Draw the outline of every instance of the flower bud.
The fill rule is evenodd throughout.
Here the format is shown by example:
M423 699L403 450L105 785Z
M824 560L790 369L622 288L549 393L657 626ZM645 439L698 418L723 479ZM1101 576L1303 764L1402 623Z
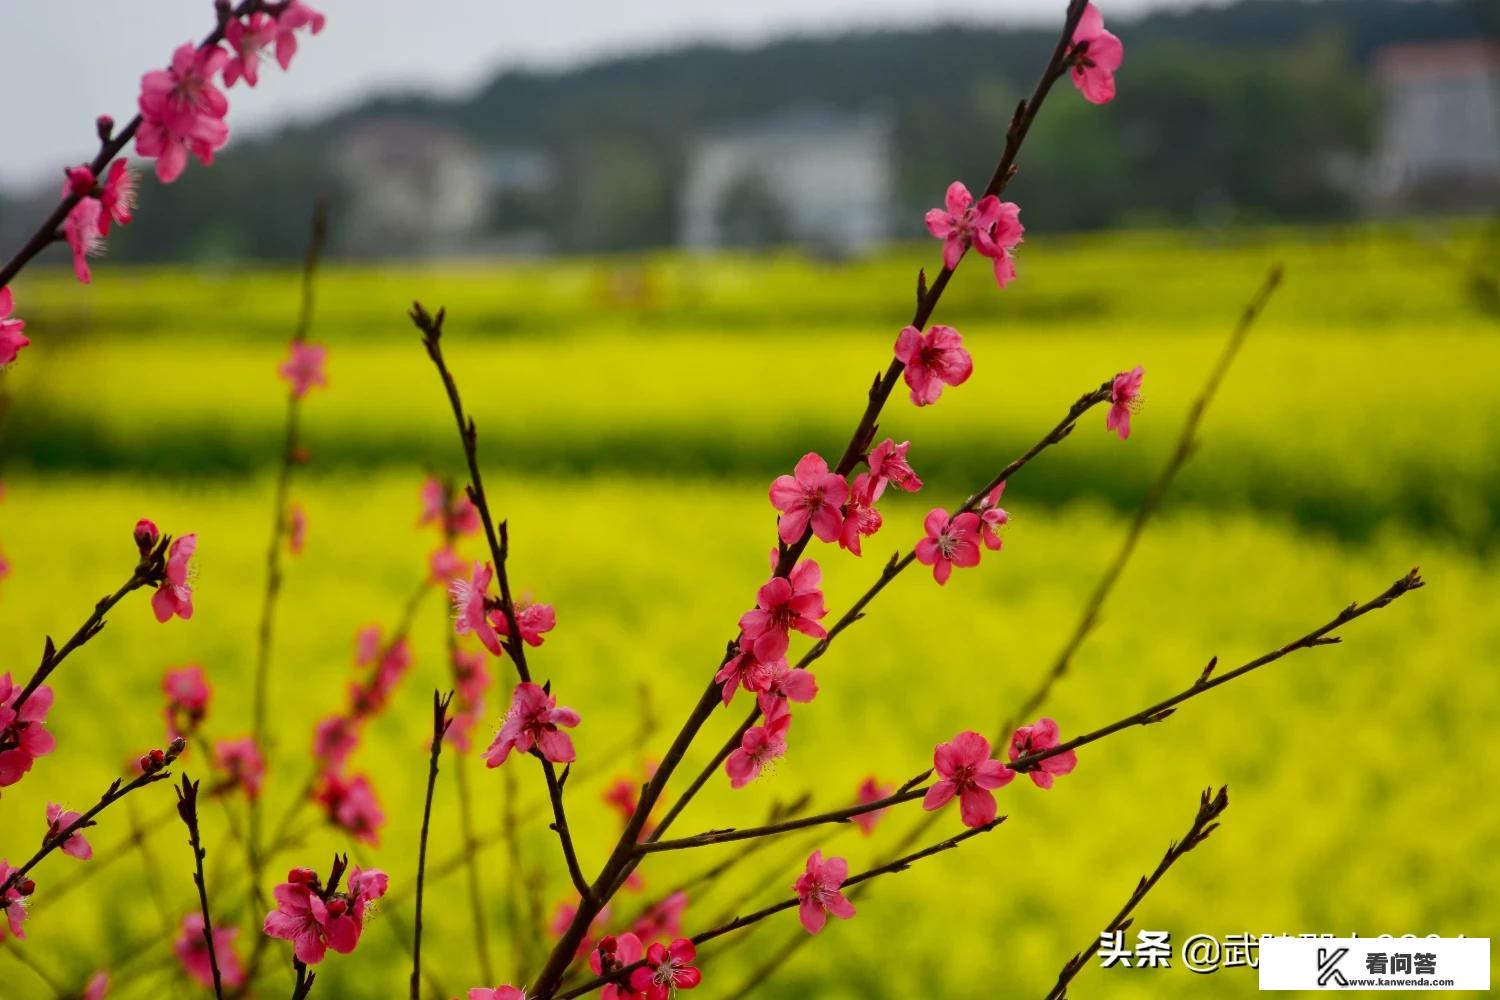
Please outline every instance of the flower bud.
M15 883L14 888L24 897L30 897L35 891L35 882L31 879L27 877L23 877Z
M292 868L287 877L287 881L292 884L301 884L305 885L315 883L318 877L316 872L307 868Z
M347 910L347 902L340 898L336 898L327 902L327 911L329 915L336 918L343 915Z
M159 530L153 521L147 518L141 518L135 525L133 536L138 549L142 557L148 556L155 547L159 539Z
M102 143L107 143L111 141L113 135L114 121L113 117L107 114L100 114L96 120L96 134Z

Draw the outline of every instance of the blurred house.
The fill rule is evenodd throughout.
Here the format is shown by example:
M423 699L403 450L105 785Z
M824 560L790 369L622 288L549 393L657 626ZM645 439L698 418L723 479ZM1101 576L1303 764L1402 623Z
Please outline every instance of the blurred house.
M1500 42L1475 39L1446 42L1390 45L1374 53L1375 76L1384 100L1369 191L1380 207L1446 209L1493 207L1500 199Z
M807 108L705 134L690 147L680 205L680 243L697 250L798 243L831 254L858 253L889 238L895 179L893 123L887 115Z
M353 127L334 148L332 167L349 195L335 239L340 251L352 256L383 257L447 255L467 252L485 227L489 213L491 179L487 160L462 132L414 119L390 118L367 121Z

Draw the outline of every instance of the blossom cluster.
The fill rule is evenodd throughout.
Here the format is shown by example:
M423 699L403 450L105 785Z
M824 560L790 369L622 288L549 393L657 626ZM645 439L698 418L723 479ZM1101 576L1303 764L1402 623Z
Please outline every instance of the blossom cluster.
M324 16L300 0L290 0L266 10L250 10L223 22L222 37L228 48L216 41L203 45L187 42L176 48L167 68L150 71L141 76L137 117L132 123L137 155L154 160L154 171L160 183L172 183L182 174L190 155L210 167L216 152L228 142L228 100L223 91L241 81L256 86L262 53L270 48L281 67L287 70L298 48L298 33L318 34L326 24ZM131 223L136 200L136 178L123 156L97 168L90 164L66 168L61 197L73 200L57 235L68 243L77 280L91 282L89 259L101 254L112 226ZM9 287L0 287L0 369L12 363L31 341L24 335L25 321L11 317L15 299ZM108 115L98 117L97 130L106 155L119 151L128 132L114 143L114 120Z

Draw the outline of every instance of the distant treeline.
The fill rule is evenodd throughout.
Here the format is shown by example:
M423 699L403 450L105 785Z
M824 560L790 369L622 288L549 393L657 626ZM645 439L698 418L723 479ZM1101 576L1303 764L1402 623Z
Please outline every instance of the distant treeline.
M169 189L146 182L138 221L111 240L111 254L123 259L290 258L301 252L311 191L327 191L336 217L349 195L332 169L333 149L347 129L374 118L400 116L460 130L481 146L536 149L547 153L555 167L555 191L532 222L555 248L578 253L669 246L678 235L678 197L688 145L702 131L809 105L890 114L896 128L898 210L915 226L954 176L977 182L989 175L1008 119L1053 44L1049 28L1006 29L951 24L932 28L789 39L750 49L706 45L606 61L566 72L507 72L464 101L381 97L331 119L232 147L212 170L194 169ZM1373 142L1379 100L1367 65L1372 52L1388 43L1493 35L1497 8L1482 2L1412 2L1408 0L1244 0L1231 6L1152 15L1117 28L1128 48L1117 101L1100 110L1064 94L1040 118L1011 191L1030 226L1087 229L1133 224L1185 224L1342 218L1356 210L1349 187L1329 166L1359 161ZM0 236L11 243L35 218L35 205L0 203ZM343 246L340 251L380 256L383 248Z

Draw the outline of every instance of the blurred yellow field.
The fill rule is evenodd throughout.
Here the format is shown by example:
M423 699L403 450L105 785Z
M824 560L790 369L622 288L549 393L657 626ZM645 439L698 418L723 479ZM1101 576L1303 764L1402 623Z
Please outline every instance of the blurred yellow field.
M1242 304L1276 260L1288 276L1205 421L1202 444L1048 709L1068 734L1092 728L1183 688L1215 654L1227 668L1283 644L1420 565L1429 587L1342 631L1343 645L1307 651L1192 703L1162 725L1129 730L1082 752L1078 770L1047 793L1019 780L998 795L1010 820L993 834L877 885L853 924L830 926L762 994L793 997L1041 995L1185 827L1204 786L1231 786L1226 824L1151 894L1135 926L1191 933L1487 934L1493 924L1500 814L1479 804L1500 779L1496 535L1500 493L1500 343L1477 260L1478 229L1246 232L1211 248L1170 232L1043 242L1021 258L1025 281L997 296L982 272L956 283L951 313L975 351L976 375L929 412L893 398L882 431L905 440L928 489L886 503L886 525L861 560L819 546L830 608L838 615L894 551L915 542L927 507L956 501L1052 426L1076 397L1121 369L1144 363L1148 403L1127 443L1108 435L1098 410L1010 484L1007 547L940 589L920 566L902 576L819 663L820 697L798 713L789 757L743 793L716 778L684 817L680 832L759 822L773 803L809 793L828 808L849 799L866 773L899 782L927 767L933 744L962 728L993 729L1032 687L1072 628ZM415 525L423 473L458 473L461 456L436 378L402 312L412 298L449 306L448 355L477 418L491 501L512 526L514 583L556 606L559 623L532 664L583 717L570 802L585 869L597 868L618 830L600 795L606 778L637 775L677 729L762 577L775 526L765 484L808 450L839 450L907 312L920 249L841 266L788 258L702 263L679 257L579 262L558 268L332 269L321 282L314 338L330 344L332 387L305 406L311 461L293 491L310 515L308 551L289 565L275 658L271 815L280 815L303 772L312 723L342 703L357 627L392 622L424 571L432 536ZM68 634L134 564L129 528L140 515L200 536L197 616L164 628L134 596L56 677L58 750L5 796L8 816L36 816L38 828L0 830L0 857L30 854L47 800L82 807L114 776L107 766L163 741L159 680L165 667L201 661L216 685L210 735L244 734L284 394L274 374L296 307L294 275L111 270L84 296L53 274L27 276L35 345L7 379L0 545L14 570L0 585L0 669L28 673L46 635ZM74 876L72 858L48 859L27 933L42 974L75 991L94 967L116 968L119 998L191 995L159 931L195 905L184 840L161 787L141 795L136 819L161 824L147 851L129 851L130 809L111 812L92 835L98 852L118 856L84 888L48 904L46 888ZM416 668L358 753L390 816L380 848L355 852L391 872L394 897L354 963L333 958L319 970L330 996L386 997L401 991L410 965L396 938L408 928L430 691L445 684L446 600L434 591L419 612ZM460 877L435 884L427 911L432 996L450 997L481 981ZM1079 996L1250 996L1253 973L1087 969ZM764 852L785 869L757 884L747 865L689 904L688 930L787 895L809 841L797 834ZM731 952L704 951L705 996L729 995L758 960L800 929L789 913ZM221 879L244 946L260 917L244 904L242 863L217 808L206 817L210 880ZM503 851L483 853L496 972L517 982ZM545 865L547 910L570 891L532 788L522 854ZM649 895L727 856L734 846L657 857L644 868ZM918 816L912 804L867 840L846 829L829 843L858 870ZM458 848L451 760L438 787L434 858ZM502 780L468 759L484 831L498 827ZM345 840L310 824L302 848L272 865L322 864ZM640 684L659 727L641 752L608 757L641 717ZM18 998L55 993L0 949ZM715 720L684 773L694 773L740 716Z

